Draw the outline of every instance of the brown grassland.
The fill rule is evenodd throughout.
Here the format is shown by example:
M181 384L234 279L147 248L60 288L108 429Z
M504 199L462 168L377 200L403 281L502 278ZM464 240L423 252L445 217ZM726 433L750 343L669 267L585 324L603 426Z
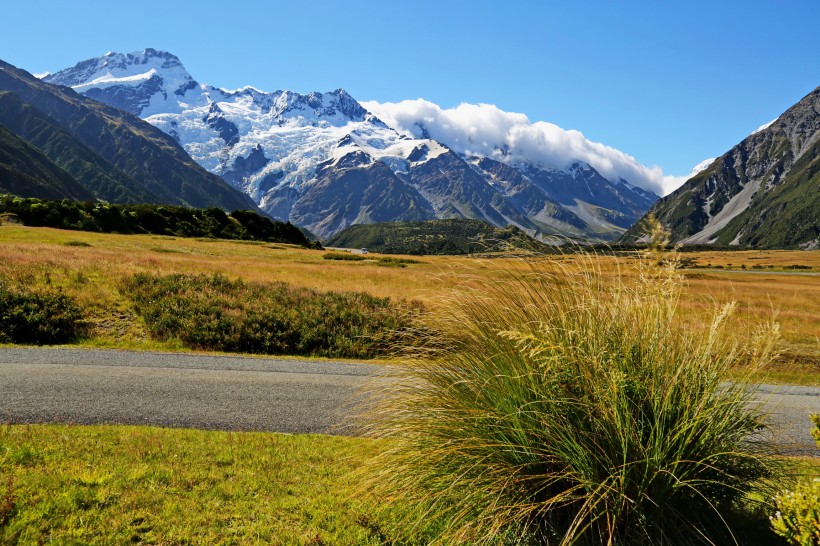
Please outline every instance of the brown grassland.
M103 234L6 225L0 228L0 277L28 286L49 286L62 289L89 311L90 337L81 343L99 347L134 349L181 350L179 343L150 341L143 325L118 289L124 279L138 272L158 274L183 273L218 273L252 282L282 281L291 285L321 290L360 290L376 296L422 301L432 312L457 285L483 282L503 274L503 259L479 259L472 257L426 256L404 267L388 267L374 260L354 261L323 260L324 252L277 244L137 235ZM680 309L681 321L703 321L717 302L736 301L738 306L732 330L742 336L749 332L749 325L773 318L780 323L783 339L780 359L768 370L766 380L820 384L820 251L738 251L682 253L686 286ZM604 271L631 271L634 255L596 257ZM546 258L550 260L578 260L575 254Z

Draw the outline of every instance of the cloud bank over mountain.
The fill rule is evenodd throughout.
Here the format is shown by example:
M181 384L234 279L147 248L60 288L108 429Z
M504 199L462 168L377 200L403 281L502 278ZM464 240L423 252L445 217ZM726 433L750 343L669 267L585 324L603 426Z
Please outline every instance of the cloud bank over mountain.
M548 122L531 122L525 114L504 111L493 105L463 103L454 108L445 109L422 98L395 103L361 102L363 106L395 130L415 138L432 138L463 154L484 156L509 162L518 160L538 163L549 168L564 169L577 159L586 162L607 178L615 181L619 176L634 185L661 195L667 195L692 175L678 176L665 175L660 167L642 165L633 157L609 146L587 140L579 130L567 130Z

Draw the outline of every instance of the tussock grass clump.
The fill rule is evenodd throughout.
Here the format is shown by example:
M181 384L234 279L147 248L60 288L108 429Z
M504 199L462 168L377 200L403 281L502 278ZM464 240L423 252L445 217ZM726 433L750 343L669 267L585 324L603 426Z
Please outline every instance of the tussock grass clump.
M73 341L85 334L87 327L82 309L74 299L60 292L49 290L34 291L22 287L10 288L0 279L0 342L11 343L43 345L64 343Z
M133 301L136 312L144 319L150 335L159 340L177 339L190 348L215 351L262 354L281 354L352 358L372 358L386 355L396 341L396 332L410 326L413 317L420 309L418 304L393 301L357 292L323 292L290 286L283 283L247 283L241 280L231 280L222 275L190 275L178 274L163 276L138 274L125 281L122 292Z
M410 364L377 389L368 413L370 435L392 438L391 449L368 464L368 492L393 501L396 513L404 513L395 532L409 536L430 532L429 541L438 544L679 544L732 542L733 515L749 493L777 470L766 445L755 434L765 423L751 402L752 390L742 382L727 382L728 372L742 362L749 366L765 361L771 353L778 326L762 327L749 346L738 346L722 331L732 305L717 308L711 321L699 328L679 329L674 321L682 283L673 262L658 267L653 259L642 260L639 272L603 273L594 258L571 261L533 261L505 266L498 280L459 290L445 312L432 317L425 351L408 350Z

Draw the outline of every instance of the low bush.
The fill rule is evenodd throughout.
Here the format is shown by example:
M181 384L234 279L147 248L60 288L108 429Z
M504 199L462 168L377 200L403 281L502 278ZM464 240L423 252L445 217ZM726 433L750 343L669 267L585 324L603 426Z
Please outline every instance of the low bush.
M86 328L83 310L73 299L62 293L51 291L36 292L24 289L13 289L0 282L0 342L11 343L44 345L70 342L85 334Z
M402 258L387 256L379 257L378 260L380 264L389 265L397 265L414 264L423 263L419 260L407 258Z
M390 256L372 257L368 257L363 255L346 252L332 252L323 254L323 259L327 260L348 261L375 261L376 265L386 267L391 267L404 268L409 264L415 264L422 263L418 260L406 258L399 258Z
M784 538L791 544L802 546L817 546L820 542L820 478L816 478L809 482L801 484L792 491L786 491L776 496L775 501L778 510L772 520L772 526L776 533Z
M155 276L147 274L138 274L124 282L123 293L133 300L137 313L143 318L152 337L162 340L173 338L181 340L186 346L197 349L260 354L282 354L353 358L371 358L387 355L396 342L399 331L410 326L413 317L420 309L418 304L399 302L355 292L319 292L278 283L256 284L229 279L221 275L181 275Z
M359 254L355 254L347 252L332 252L323 254L323 259L327 260L348 261L362 261L368 259L364 256Z
M645 261L639 274L609 277L591 260L570 263L530 261L500 272L505 280L459 291L442 314L430 317L429 332L421 347L408 349L409 365L377 385L363 425L371 436L391 438L390 450L367 464L365 494L388 500L393 511L403 514L393 532L408 539L424 531L435 544L665 544L728 543L741 526L733 516L748 513L749 493L778 471L767 445L754 434L764 426L763 417L750 401L754 391L743 382L728 382L728 372L740 362L765 362L776 338L776 325L765 326L749 347L736 347L722 331L732 306L716 309L713 321L701 328L680 329L674 320L682 283L673 263L659 269Z
M799 484L794 490L782 492L775 497L775 502L777 509L775 516L771 518L773 528L777 534L783 537L791 544L802 546L815 546L820 545L820 478L816 478L811 481ZM820 449L820 415L812 415L811 418L813 423L812 434Z

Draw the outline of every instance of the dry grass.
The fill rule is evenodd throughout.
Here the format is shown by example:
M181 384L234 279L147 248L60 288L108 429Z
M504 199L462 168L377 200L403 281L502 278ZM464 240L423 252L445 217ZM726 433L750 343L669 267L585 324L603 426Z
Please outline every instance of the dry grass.
M103 234L4 225L0 229L0 274L25 284L46 283L63 288L91 311L92 337L87 343L97 346L173 349L177 347L151 341L126 300L117 290L122 279L140 271L155 274L184 273L218 273L252 282L280 281L297 286L321 290L358 290L382 297L419 300L434 310L456 286L466 283L484 283L488 278L503 276L503 260L479 260L467 257L430 256L405 268L380 267L376 261L347 262L323 259L324 252L277 244L177 238L156 236ZM773 377L820 381L820 334L820 251L740 251L685 253L697 268L686 270L687 281L680 306L682 319L697 323L706 320L707 312L715 304L735 300L739 307L729 330L743 331L748 321L757 322L775 312L783 333L785 356L773 370ZM602 272L614 271L617 266L635 262L630 257L599 256ZM812 270L785 270L789 265L801 265ZM569 254L556 261L575 261L577 257Z

